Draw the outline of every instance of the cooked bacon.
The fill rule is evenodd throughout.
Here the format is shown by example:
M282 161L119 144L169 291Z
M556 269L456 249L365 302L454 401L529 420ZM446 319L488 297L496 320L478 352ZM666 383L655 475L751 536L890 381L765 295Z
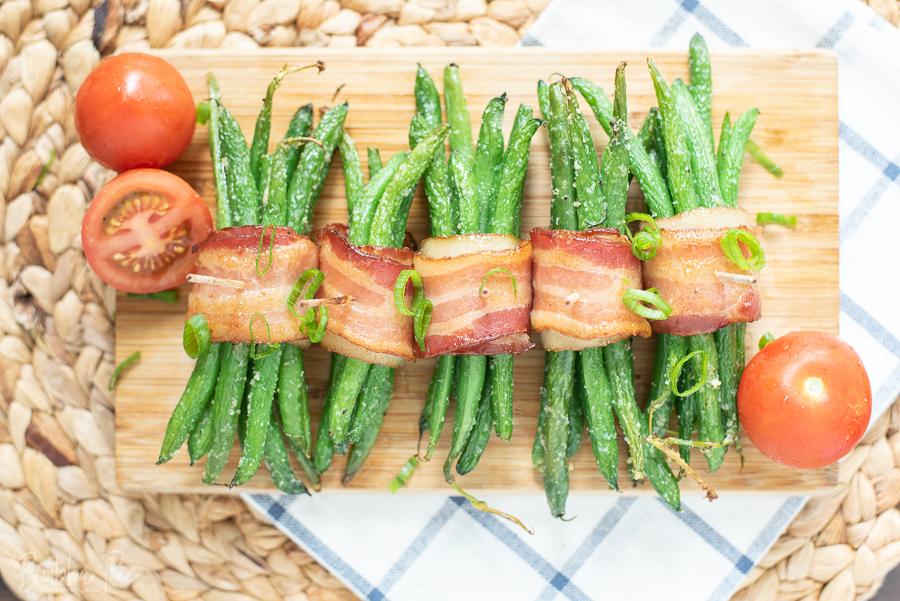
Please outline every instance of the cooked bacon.
M661 230L662 243L654 259L643 264L644 286L657 288L661 297L672 306L673 312L667 320L652 321L652 329L657 332L686 336L710 333L732 323L757 321L761 316L761 297L759 283L749 284L729 282L717 279L715 272L756 276L753 272L741 270L724 256L720 243L723 236L731 229L743 229L759 237L761 231L741 208L700 208L669 218L660 219L656 221Z
M393 292L396 281L402 271L411 268L413 263L413 253L410 249L352 245L341 229L327 228L319 232L318 237L321 244L319 268L326 276L318 294L319 298L346 296L353 297L353 302L328 307L329 317L321 347L327 350L368 362L391 367L401 367L405 361L415 361L414 346L413 319L398 312L395 305ZM412 286L407 287L407 307L412 303Z
M193 250L197 255L195 274L243 282L246 286L241 289L228 286L195 283L188 299L188 319L199 312L205 316L209 325L212 342L251 342L251 316L253 329L252 342L295 342L304 346L310 345L308 338L300 333L300 321L288 310L287 301L296 281L305 270L318 267L318 248L310 239L284 227L275 228L270 265L270 244L273 234L272 226L238 226L215 231L207 240L196 245ZM264 242L260 251L260 239Z
M415 268L422 278L425 298L431 300L434 306L431 320L424 339L425 349L416 353L425 358L446 354L467 355L519 354L533 347L529 335L529 315L532 297L531 282L531 243L514 237L494 234L472 234L428 239L422 241L422 251L415 257ZM478 293L485 275L494 268L507 268L517 282L515 291L509 274L498 270L485 283L486 296Z
M550 351L575 350L603 346L633 336L650 337L651 330L647 320L628 309L623 302L624 292L630 288L641 288L641 262L632 254L630 241L613 228L597 228L582 232L536 228L530 231L533 245L534 287L534 304L531 314L532 329L538 333L543 347Z

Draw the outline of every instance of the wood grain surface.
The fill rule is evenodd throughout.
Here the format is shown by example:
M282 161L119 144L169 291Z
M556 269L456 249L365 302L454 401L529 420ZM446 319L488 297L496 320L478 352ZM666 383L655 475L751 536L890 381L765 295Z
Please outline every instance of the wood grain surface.
M739 203L751 213L768 211L798 215L797 228L765 226L762 240L768 263L762 273L763 319L747 328L748 359L755 353L757 340L766 330L777 336L800 328L838 331L838 169L837 64L834 55L824 51L749 51L713 53L713 121L717 132L726 109L735 116L754 106L762 111L752 138L785 170L784 178L776 179L745 155ZM540 49L420 49L413 59L407 50L364 51L296 48L269 52L167 51L159 53L182 72L197 102L206 97L206 72L216 73L228 108L235 115L249 141L268 81L284 65L324 60L328 67L319 77L311 70L289 76L276 94L272 141L280 140L294 109L311 101L317 108L348 100L351 108L345 127L356 141L365 170L366 146L380 147L384 159L408 147L408 123L414 112L413 86L417 58L441 87L442 68L453 61L460 65L475 132L486 101L505 91L509 96L505 126L508 135L519 102L537 106L536 81L557 72L589 78L611 92L616 64L627 59L629 121L635 131L656 101L645 63L647 52L551 52ZM182 351L181 340L188 287L182 286L178 305L119 296L116 321L117 363L139 350L143 357L119 379L116 404L117 480L124 489L169 492L230 492L226 488L201 485L202 464L189 467L186 450L166 465L155 465L165 427L194 364ZM458 480L464 488L481 493L517 493L541 491L541 479L531 463L544 353L532 350L515 360L515 430L510 444L493 437L477 469ZM341 484L346 458L338 456L322 480L326 491L382 491L416 449L418 419L435 361L421 361L398 372L392 404L368 463L348 487ZM764 457L744 438L745 466L731 450L723 467L715 474L701 473L718 492L781 492L800 493L836 484L836 467L802 471L780 466ZM549 221L549 147L545 128L533 140L523 211L522 232ZM170 168L196 188L212 209L215 202L206 126L198 126L189 150ZM338 152L316 212L316 226L346 219L342 172ZM609 491L596 466L586 438L572 462L571 485L573 494ZM431 464L420 467L406 488L411 491L448 493L440 469L451 438L449 424ZM305 354L314 425L318 422L328 374L328 354L316 347ZM652 367L654 340L635 343L637 395L645 400ZM669 82L688 76L686 52L653 51L653 56ZM421 186L409 218L409 229L419 240L427 235L427 208ZM621 442L620 484L625 494L654 494L648 483L632 486L627 473L625 444ZM274 489L264 467L241 492ZM606 136L583 102L600 153ZM236 446L222 480L231 476L240 454ZM635 209L644 205L635 182L629 194ZM681 484L684 494L699 494L699 489L688 479ZM705 465L701 454L695 453L693 466Z

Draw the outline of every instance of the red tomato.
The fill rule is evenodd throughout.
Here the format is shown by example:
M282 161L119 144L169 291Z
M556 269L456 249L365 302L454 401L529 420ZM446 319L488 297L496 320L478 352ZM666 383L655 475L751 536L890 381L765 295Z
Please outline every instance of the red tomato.
M738 406L741 422L749 438L760 451L774 461L798 468L816 468L831 464L847 454L862 437L868 425L871 413L871 388L865 368L856 352L836 336L820 332L792 332L769 344L752 359L743 372L738 393Z
M183 78L173 66L158 57L139 53L127 53L105 59L86 79L79 89L75 101L75 126L82 144L89 155L106 167L120 172L136 168L161 168L170 164L183 153L192 138L196 122L196 113L192 96Z
M93 200L83 220L82 237L85 255L91 267L104 281L118 289L138 293L155 292L171 288L184 282L194 265L192 246L206 239L213 230L212 219L209 211L197 193L182 179L168 172L152 169L127 171L106 184Z

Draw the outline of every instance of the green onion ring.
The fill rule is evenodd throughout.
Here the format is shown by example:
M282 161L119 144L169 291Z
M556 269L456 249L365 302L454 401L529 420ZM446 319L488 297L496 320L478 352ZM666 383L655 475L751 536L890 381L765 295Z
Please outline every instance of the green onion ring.
M209 102L201 102L197 104L196 115L196 120L198 124L205 125L208 121L210 117L211 111L211 107Z
M269 224L265 226L260 239L259 248L255 266L257 275L262 276L266 273L271 266L273 261L273 256L274 242L277 229L274 224ZM269 261L265 268L261 273L259 270L259 264L263 247L266 232L271 227L273 231L270 238L269 255Z
M758 345L759 351L763 350L768 344L774 342L775 338L770 332L766 332L760 339Z
M316 292L324 281L324 273L317 269L308 269L297 280L287 300L287 305L293 316L307 323L314 321L315 317L313 309L309 308L304 316L299 315L295 309L296 302L300 299L301 293L304 300L310 300L315 297ZM304 294L304 287L307 288Z
M183 334L183 346L186 353L191 359L195 359L204 354L209 350L211 342L211 336L208 322L203 314L196 314L185 322Z
M395 283L394 292L395 307L400 314L406 316L414 316L416 308L422 301L424 297L424 292L422 280L419 274L414 270L405 270L400 273ZM405 298L405 291L407 283L411 278L414 290L413 304L411 308L407 308Z
M417 457L413 456L408 460L400 470L398 474L387 486L388 490L393 494L403 487L412 475L419 463Z
M429 300L422 299L415 307L414 324L414 332L417 343L420 349L424 352L424 336L432 317L433 307L433 303Z
M263 314L259 312L254 312L251 316L250 324L249 324L251 344L257 344L254 338L253 329L253 321L258 314L263 320L267 328L268 335L267 340L265 344L269 344L271 340L271 332L270 327L266 318Z
M746 230L738 229L731 229L721 238L720 245L725 256L740 269L747 270L760 270L766 265L765 255L759 242L753 234ZM744 256L740 246L741 241L749 248L751 255L748 259Z
M666 320L673 310L671 306L660 297L656 288L646 290L632 289L628 289L623 296L623 301L627 308L635 313L647 319L660 320ZM645 302L652 304L655 308L650 308L640 303Z
M632 252L639 260L646 261L652 260L656 256L658 249L662 244L661 232L654 219L650 215L641 213L631 213L625 217L626 224L634 221L650 223L650 226L644 228L633 236L628 226L624 228L627 236L632 242Z
M768 212L758 213L756 219L757 224L775 224L785 226L797 226L797 217Z
M135 361L139 359L141 355L140 350L129 357L119 365L111 376L108 386L108 390L110 391L114 390L119 377L125 368Z
M319 309L318 314L319 320L305 321L300 326L301 333L307 335L312 343L320 343L324 336L329 317L327 307L321 306ZM313 324L317 325L315 329L310 329Z
M517 298L517 284L515 276L507 269L502 267L498 267L490 270L484 275L479 291L479 295L482 295L488 279L494 274L498 272L504 272L511 278L515 301Z
M675 396L684 397L694 393L700 389L706 382L708 378L708 363L709 359L707 351L699 350L690 353L681 359L678 363L674 365L669 375L670 383L670 389ZM694 356L702 353L704 360L700 381L686 391L682 392L678 391L678 381L683 365Z

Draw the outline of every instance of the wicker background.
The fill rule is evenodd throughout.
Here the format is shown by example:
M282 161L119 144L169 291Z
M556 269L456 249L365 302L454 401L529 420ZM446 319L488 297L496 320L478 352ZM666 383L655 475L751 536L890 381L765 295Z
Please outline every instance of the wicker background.
M72 119L73 94L101 57L114 52L170 47L514 45L550 0L146 0L40 0L0 0L0 324L0 575L13 591L29 599L120 601L126 599L232 601L245 599L325 601L355 598L332 575L236 498L165 495L128 496L116 489L113 453L114 397L105 389L113 367L115 295L86 265L78 232L86 204L112 174L91 161L78 142ZM839 488L810 502L764 560L751 573L735 600L830 601L871 597L886 573L900 561L900 404L895 404L842 466ZM869 0L870 5L897 26L900 19L897 0ZM32 561L42 577L23 581L23 568ZM57 156L41 184L35 184L53 153Z

